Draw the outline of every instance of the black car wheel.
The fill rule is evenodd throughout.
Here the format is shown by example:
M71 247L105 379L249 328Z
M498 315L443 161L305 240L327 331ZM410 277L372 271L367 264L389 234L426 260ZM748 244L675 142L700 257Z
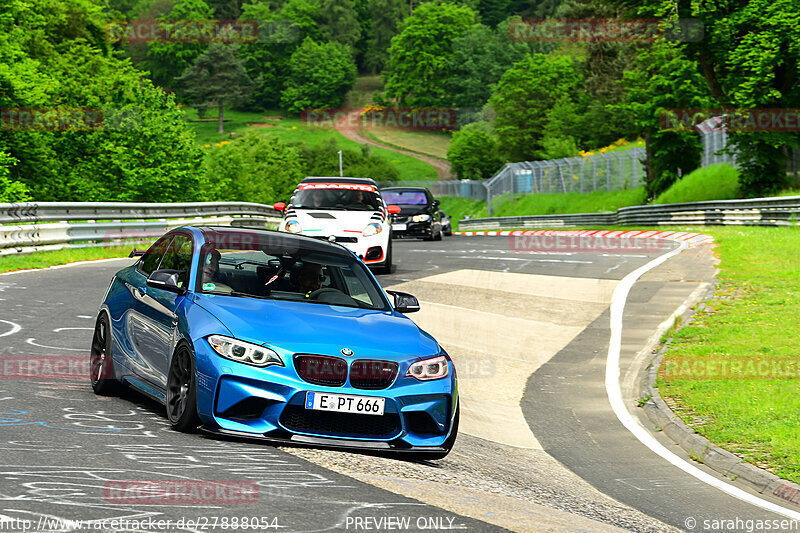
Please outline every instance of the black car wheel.
M439 231L435 234L434 239L434 240L439 241L443 240L443 231L441 227L440 227Z
M416 453L411 456L413 459L422 461L437 460L446 457L451 451L456 440L459 426L460 414L460 403L457 405L450 435L442 446L443 450L442 451L432 452Z
M173 429L183 432L191 432L195 430L200 422L197 411L196 398L196 385L194 361L192 353L188 346L181 344L177 349L173 357L168 376L166 396L166 405L167 415Z
M90 360L91 384L94 392L99 395L110 395L117 391L119 383L115 378L113 362L111 355L111 333L108 315L103 311L98 318L93 336L90 353Z

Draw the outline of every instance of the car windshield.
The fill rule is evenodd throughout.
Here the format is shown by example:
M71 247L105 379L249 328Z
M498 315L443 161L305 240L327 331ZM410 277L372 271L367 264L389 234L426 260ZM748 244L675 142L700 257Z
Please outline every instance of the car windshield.
M262 243L244 243L228 247L204 246L201 255L198 292L226 296L293 301L380 310L389 309L380 289L369 275L365 266L355 258L300 248L288 250Z
M308 209L322 209L376 211L381 209L380 201L376 192L346 188L326 188L304 189L300 188L291 203L295 208Z
M383 191L382 196L387 205L427 205L428 201L426 194L422 191Z

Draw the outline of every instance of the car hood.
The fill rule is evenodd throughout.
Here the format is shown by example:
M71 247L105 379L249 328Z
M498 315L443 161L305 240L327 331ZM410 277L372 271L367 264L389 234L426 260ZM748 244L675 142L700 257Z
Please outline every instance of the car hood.
M341 349L348 348L354 351L354 358L365 357L379 357L399 361L406 360L410 357L437 355L440 346L431 335L420 329L410 318L388 311L378 311L302 302L280 301L202 294L197 294L194 301L218 319L236 338L256 344L263 344L295 353L309 353L336 356L341 356Z
M370 222L381 222L383 217L378 211L334 211L298 209L294 212L304 235L314 237L321 236L326 237L331 235L340 236L351 236L360 237L362 232Z

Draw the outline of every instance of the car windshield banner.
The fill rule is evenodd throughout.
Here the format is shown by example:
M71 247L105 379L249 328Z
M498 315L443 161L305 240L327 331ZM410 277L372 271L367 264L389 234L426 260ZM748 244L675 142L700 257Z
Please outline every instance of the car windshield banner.
M298 190L325 189L338 189L353 190L369 192L377 192L376 186L365 184L343 183L305 183L299 185Z

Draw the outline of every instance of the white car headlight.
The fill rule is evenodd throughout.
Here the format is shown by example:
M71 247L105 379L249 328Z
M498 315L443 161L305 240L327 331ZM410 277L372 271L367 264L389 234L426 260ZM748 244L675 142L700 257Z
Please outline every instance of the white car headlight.
M406 374L406 377L413 377L421 381L425 381L439 379L446 377L449 373L448 359L444 356L438 356L436 357L413 363Z
M412 221L415 222L423 222L427 221L431 218L430 215L426 214L420 214L412 217Z
M267 348L224 336L218 335L210 335L207 340L211 347L221 356L234 361L261 367L276 365L284 366L284 365L278 354Z
M292 233L300 233L302 230L299 222L295 220L290 220L286 222L284 227L285 231Z
M381 224L377 223L370 223L362 232L362 236L369 237L377 234L383 231Z

